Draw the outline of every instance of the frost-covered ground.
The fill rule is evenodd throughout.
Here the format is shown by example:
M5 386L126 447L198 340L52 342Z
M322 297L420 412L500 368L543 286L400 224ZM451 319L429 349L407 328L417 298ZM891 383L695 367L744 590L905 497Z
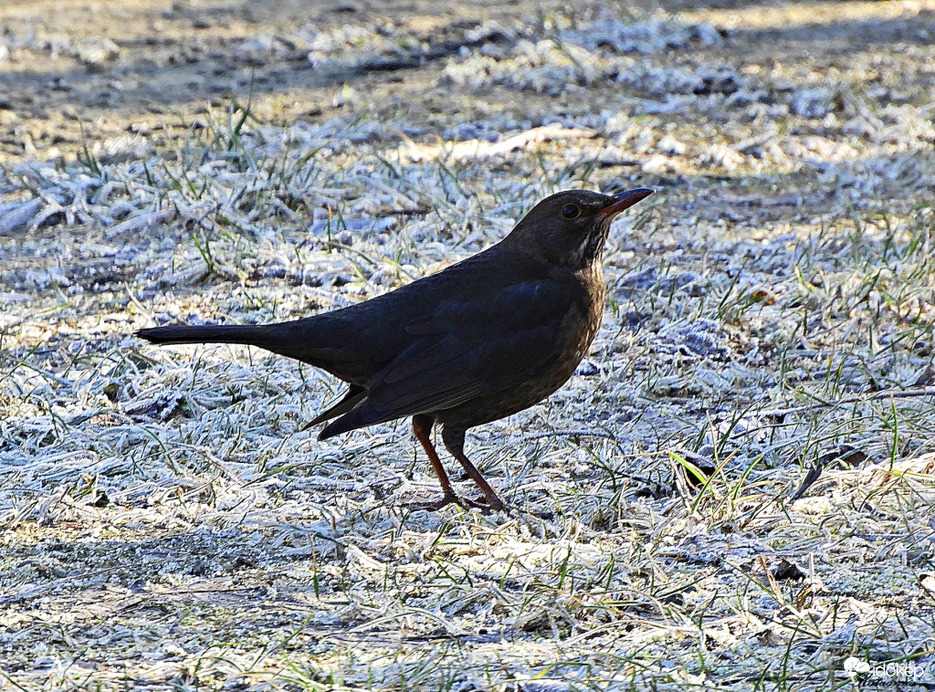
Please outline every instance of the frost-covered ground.
M46 19L30 34L13 17L0 41L0 81L13 89L53 83L72 91L35 91L33 113L14 98L0 103L0 411L0 689L367 689L420 690L737 689L828 690L935 684L935 627L932 506L935 501L933 125L935 2L736 4L712 11L660 5L536 9L528 4L410 9L350 3L308 19L292 4L141 3L134 9L115 3L75 28ZM591 353L567 386L535 408L469 432L467 450L515 512L486 516L451 506L440 513L410 512L404 504L437 495L437 483L405 420L320 442L303 425L341 390L328 375L240 346L149 348L130 335L135 328L167 322L258 322L293 318L377 295L482 249L503 236L537 200L556 189L637 187L658 190L613 227L605 259L611 304ZM874 666L854 680L843 667L851 655ZM161 111L140 106L162 89L171 103ZM100 85L114 82L112 99L98 102ZM211 88L231 78L233 98Z

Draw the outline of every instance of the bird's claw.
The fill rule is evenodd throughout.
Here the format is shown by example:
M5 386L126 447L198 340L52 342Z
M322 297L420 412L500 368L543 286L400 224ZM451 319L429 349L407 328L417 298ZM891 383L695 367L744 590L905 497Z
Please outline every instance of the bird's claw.
M430 511L435 512L452 503L461 504L460 498L453 494L445 494L440 500L433 502L418 502L406 503L402 506L412 511Z
M436 512L450 504L456 504L465 508L476 509L485 515L495 511L505 509L503 502L497 497L493 498L497 502L492 502L490 498L481 498L474 500L467 498L463 498L453 493L446 493L442 498L434 502L422 502L408 503L403 506L415 511L431 511Z
M492 496L485 496L474 501L472 501L472 506L483 510L485 514L492 512L503 511L510 515L510 507L506 504L495 494Z

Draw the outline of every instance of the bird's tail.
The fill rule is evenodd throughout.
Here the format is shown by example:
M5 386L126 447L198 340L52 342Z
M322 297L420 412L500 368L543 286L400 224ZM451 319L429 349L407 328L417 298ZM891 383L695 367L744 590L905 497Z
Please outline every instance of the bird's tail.
M284 340L281 328L275 325L209 325L187 326L168 326L142 329L136 332L137 336L155 344L164 345L178 344L223 343L253 345L282 354L283 346L288 345L288 341ZM292 353L285 353L282 355L292 355Z

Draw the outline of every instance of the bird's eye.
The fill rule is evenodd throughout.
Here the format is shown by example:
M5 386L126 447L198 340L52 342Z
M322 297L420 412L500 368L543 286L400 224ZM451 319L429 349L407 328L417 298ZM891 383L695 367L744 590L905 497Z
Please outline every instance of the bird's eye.
M581 213L581 208L574 204L566 204L561 211L563 217L567 219L573 219L578 217Z

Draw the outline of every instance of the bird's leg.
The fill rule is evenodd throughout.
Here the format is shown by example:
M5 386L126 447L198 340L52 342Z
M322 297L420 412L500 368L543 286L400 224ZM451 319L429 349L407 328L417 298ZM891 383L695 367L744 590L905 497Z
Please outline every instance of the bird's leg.
M459 497L455 494L449 478L431 441L430 434L435 420L429 415L420 414L413 417L412 422L414 435L422 445L429 458L433 469L437 476L443 491L443 497L439 501L432 503L420 503L417 507L431 511L436 511L452 503L462 503Z
M463 451L465 434L463 430L443 428L442 438L446 448L463 467L469 476L481 490L484 496L485 503L471 502L473 506L490 509L496 511L504 509L505 505L493 489L486 481L481 474L468 458Z

